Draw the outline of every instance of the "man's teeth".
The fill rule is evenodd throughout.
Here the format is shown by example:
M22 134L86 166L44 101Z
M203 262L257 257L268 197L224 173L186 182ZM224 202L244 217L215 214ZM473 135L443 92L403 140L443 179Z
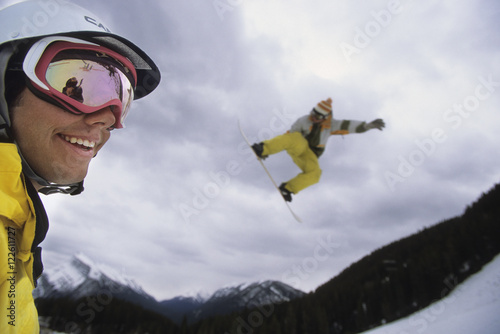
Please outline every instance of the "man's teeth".
M73 144L78 144L86 147L91 148L95 147L95 143L94 141L90 141L86 139L84 140L80 138L65 136L64 139L68 142L69 142Z

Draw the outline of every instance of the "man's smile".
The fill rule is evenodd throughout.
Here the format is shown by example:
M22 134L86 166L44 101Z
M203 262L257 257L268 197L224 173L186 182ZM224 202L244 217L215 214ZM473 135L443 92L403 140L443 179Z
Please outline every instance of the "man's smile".
M87 139L84 139L76 137L65 135L61 135L66 141L72 144L77 144L89 149L91 149L95 147L96 145L95 141L91 141Z

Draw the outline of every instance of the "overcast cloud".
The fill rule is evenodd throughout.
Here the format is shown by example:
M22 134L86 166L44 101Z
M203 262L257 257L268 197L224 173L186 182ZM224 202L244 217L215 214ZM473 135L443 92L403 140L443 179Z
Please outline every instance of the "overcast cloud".
M500 67L499 39L500 5L495 1L408 0L346 1L251 0L156 1L90 0L77 2L97 14L115 32L124 35L146 50L162 69L163 79L158 89L144 100L136 101L123 130L114 131L111 140L92 163L83 195L75 197L56 195L43 197L52 224L43 245L45 266L50 268L80 251L98 263L110 265L135 279L145 290L160 300L180 295L208 294L223 286L269 279L280 280L308 293L375 249L440 221L462 213L466 206L499 181ZM296 195L291 205L304 222L297 223L244 143L236 127L239 118L248 136L257 141L285 132L295 120L327 97L333 98L334 118L370 121L382 117L387 125L386 130L332 137L320 161L323 171L321 182ZM299 172L285 152L265 160L278 183L287 180ZM1 6L15 2L0 0Z

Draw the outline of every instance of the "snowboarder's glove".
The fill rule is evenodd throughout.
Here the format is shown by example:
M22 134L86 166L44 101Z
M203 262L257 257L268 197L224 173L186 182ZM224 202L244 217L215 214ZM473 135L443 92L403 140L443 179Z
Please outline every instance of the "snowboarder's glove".
M375 129L375 128L382 131L385 126L385 122L381 119L377 119L367 124L365 124L366 130Z

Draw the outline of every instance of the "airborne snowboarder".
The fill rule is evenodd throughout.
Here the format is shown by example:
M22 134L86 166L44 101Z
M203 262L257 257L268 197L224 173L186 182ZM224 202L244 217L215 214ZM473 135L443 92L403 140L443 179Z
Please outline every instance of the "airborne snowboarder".
M332 98L320 102L313 108L310 114L299 118L292 126L290 130L286 133L265 141L253 144L252 148L260 159L264 159L271 155L286 150L296 164L303 172L290 180L281 184L279 188L285 201L292 202L292 194L296 194L302 190L318 182L322 172L319 165L318 159L324 151L328 139L330 135L343 135L351 133L362 133L372 129L377 129L382 130L385 126L383 119L376 119L369 123L363 121L347 120L337 120L332 117Z

